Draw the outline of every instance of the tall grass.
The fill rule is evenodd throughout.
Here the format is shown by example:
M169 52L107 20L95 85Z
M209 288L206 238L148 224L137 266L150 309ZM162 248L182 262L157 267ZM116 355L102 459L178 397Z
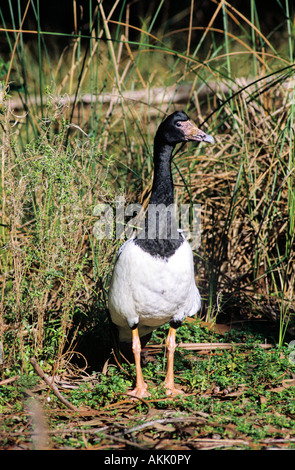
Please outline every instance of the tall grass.
M99 314L103 312L103 326L108 325L105 301L113 257L119 244L116 240L96 241L92 230L96 220L94 209L99 202L114 204L116 195L124 193L130 202L147 202L151 188L153 135L157 125L165 115L180 107L217 138L215 147L189 146L179 148L173 161L176 201L202 204L202 244L196 252L197 280L204 300L202 314L209 320L225 315L233 320L255 318L274 321L278 328L278 341L281 345L294 322L294 274L295 270L294 241L295 198L294 187L294 30L289 1L282 6L281 40L274 32L262 33L254 0L250 2L250 19L228 2L213 2L215 10L204 25L194 25L193 2L186 13L187 27L178 28L178 16L169 18L160 26L155 26L165 6L163 1L135 27L130 21L131 4L116 1L107 15L103 3L90 3L89 31L78 31L75 22L71 43L57 55L53 39L61 37L60 32L44 33L41 28L38 2L31 0L23 12L19 1L17 12L11 8L11 18L5 18L0 8L2 31L9 53L2 63L1 144L2 150L1 209L1 295L0 332L5 351L5 364L27 368L29 355L35 354L48 363L62 363L64 351L73 348L78 337L97 323ZM25 16L30 13L35 19L36 29L23 31ZM188 90L181 102L176 101L183 90Z

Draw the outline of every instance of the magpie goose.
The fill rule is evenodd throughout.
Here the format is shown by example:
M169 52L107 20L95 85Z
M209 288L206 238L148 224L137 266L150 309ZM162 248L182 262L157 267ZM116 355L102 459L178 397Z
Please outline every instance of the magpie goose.
M201 304L200 295L195 283L192 249L180 230L175 230L176 222L173 212L162 210L173 206L174 199L173 182L171 170L172 153L176 144L189 141L214 143L214 138L200 130L183 111L177 111L170 115L160 124L154 139L154 179L147 214L152 207L161 208L154 218L146 216L144 227L141 233L135 232L131 238L125 242L119 250L114 267L110 285L108 302L111 318L119 331L119 341L132 343L132 350L134 355L136 371L136 387L129 394L138 397L150 396L142 374L140 358L141 348L141 337L151 333L154 329L168 322L170 326L166 342L167 352L167 370L165 382L166 393L174 395L182 392L175 387L173 370L176 330L187 316L192 316L199 311ZM165 223L161 224L161 216L165 217Z

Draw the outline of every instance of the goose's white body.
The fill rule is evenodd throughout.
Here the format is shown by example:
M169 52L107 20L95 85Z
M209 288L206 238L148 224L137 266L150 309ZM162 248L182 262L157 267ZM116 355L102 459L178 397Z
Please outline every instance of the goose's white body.
M123 244L118 254L114 268L109 293L109 308L112 320L119 328L119 341L131 341L131 328L138 324L139 335L143 336L149 333L154 329L172 320L178 322L183 321L186 316L192 316L197 313L201 305L201 298L195 283L192 249L186 239L171 257L165 258L154 256L144 251L135 243L133 237Z

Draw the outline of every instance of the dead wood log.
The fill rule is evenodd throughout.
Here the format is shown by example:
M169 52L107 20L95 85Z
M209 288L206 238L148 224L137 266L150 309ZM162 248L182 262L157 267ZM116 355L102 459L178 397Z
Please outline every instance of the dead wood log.
M197 93L198 98L201 99L208 95L219 95L220 97L224 94L234 93L245 86L251 84L251 80L246 80L242 78L237 80L229 85L218 81L201 84L198 88L191 84L187 83L179 85L174 85L166 87L156 87L130 91L125 91L120 94L107 92L97 95L89 93L80 96L72 95L70 96L66 95L58 97L51 97L59 106L68 106L77 103L82 103L86 105L97 103L107 104L112 103L119 103L122 101L132 101L136 103L143 103L149 105L158 106L171 103L178 104L187 102L194 93ZM30 96L26 103L20 97L9 98L9 106L12 111L23 109L30 106L41 106L41 97ZM42 102L48 101L49 97L42 96Z

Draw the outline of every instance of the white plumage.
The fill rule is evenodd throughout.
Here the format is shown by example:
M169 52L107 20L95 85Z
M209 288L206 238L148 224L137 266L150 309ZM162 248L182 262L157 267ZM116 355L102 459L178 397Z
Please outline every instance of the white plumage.
M182 322L186 316L191 316L197 313L201 306L201 298L195 283L192 249L186 239L172 256L167 259L153 257L135 244L133 238L126 242L121 248L115 263L109 294L109 308L112 320L119 328L119 341L131 341L131 328L138 324L139 335L143 336L149 333L154 329L172 320L176 322Z

